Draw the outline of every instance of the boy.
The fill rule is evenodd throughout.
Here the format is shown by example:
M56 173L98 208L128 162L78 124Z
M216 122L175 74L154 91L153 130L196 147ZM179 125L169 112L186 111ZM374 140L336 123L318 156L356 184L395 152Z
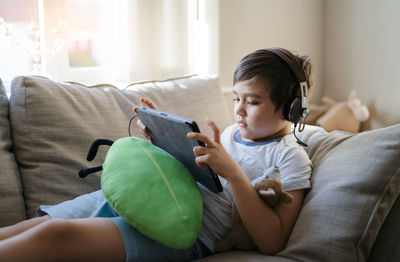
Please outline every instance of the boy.
M197 164L202 167L209 166L222 177L221 181L225 192L218 194L213 194L200 184L204 205L203 226L199 237L210 250L214 251L216 240L223 239L230 230L231 211L234 200L246 228L254 240L259 250L266 254L275 254L284 248L301 206L305 189L310 187L311 162L303 148L299 144L303 144L291 132L291 119L296 125L300 118L294 114L302 114L302 108L294 109L301 93L307 93L310 86L311 65L307 57L297 57L285 49L262 49L248 55L241 60L234 74L234 85L233 89L235 106L234 111L236 124L225 129L220 139L220 131L214 122L207 120L214 133L214 140L209 139L205 134L191 133L187 137L205 142L206 147L195 147L194 152ZM285 191L289 191L295 197L291 204L280 204L272 209L262 202L250 182L270 171L272 166L280 169L282 183ZM296 76L301 69L304 73L303 78L307 83L307 90L300 91L300 84ZM279 55L289 56L294 66L298 66L296 73ZM156 109L155 105L148 99L142 97L142 102L148 106ZM143 130L147 138L146 130L139 119L138 124Z

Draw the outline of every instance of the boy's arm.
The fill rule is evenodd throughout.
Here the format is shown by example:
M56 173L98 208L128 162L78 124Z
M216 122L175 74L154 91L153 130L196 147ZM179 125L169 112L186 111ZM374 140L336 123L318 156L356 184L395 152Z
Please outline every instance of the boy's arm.
M304 194L304 190L291 191L294 200L290 203L284 203L282 202L273 209L264 203L252 186L246 176L239 175L228 179L241 218L247 230L252 237L260 251L265 254L275 254L283 250L290 235L293 225L294 225L302 204Z
M260 251L266 254L276 254L284 248L301 207L304 195L304 190L290 191L294 199L291 203L280 203L272 209L266 204L262 200L254 189L246 175L236 161L229 155L220 142L219 130L213 121L207 121L208 125L211 126L214 132L214 142L204 134L196 133L189 133L187 137L199 140L205 143L206 147L195 147L194 152L196 156L196 161L198 165L204 167L208 165L213 169L213 171L226 179L230 185L241 218L247 230L252 237Z

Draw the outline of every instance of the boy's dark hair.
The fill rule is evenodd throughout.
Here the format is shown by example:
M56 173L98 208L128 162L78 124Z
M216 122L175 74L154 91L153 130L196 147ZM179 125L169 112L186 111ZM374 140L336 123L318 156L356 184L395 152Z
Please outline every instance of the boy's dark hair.
M267 49L260 49L244 57L239 63L234 74L233 84L244 81L249 81L250 84L256 84L263 87L268 94L270 98L275 105L275 112L281 109L288 110L284 107L290 107L291 102L295 99L300 88L295 75L289 66L278 56ZM294 55L298 60L304 71L309 89L311 88L312 84L311 76L312 68L310 60L307 56L302 56Z

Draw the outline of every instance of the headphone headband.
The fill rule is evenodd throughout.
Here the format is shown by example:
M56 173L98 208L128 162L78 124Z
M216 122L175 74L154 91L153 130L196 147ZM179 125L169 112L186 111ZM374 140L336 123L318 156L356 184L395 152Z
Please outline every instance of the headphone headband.
M305 74L301 66L297 60L297 58L289 51L285 49L281 48L268 48L267 50L273 53L278 56L290 67L292 71L295 75L297 80L299 83L308 81L306 79L306 78Z

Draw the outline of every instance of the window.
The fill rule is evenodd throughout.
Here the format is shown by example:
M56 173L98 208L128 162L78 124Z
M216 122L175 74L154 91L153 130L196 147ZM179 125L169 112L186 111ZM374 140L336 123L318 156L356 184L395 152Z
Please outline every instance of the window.
M0 1L0 54L1 60L0 67L1 77L6 86L8 86L13 77L17 74L28 74L38 70L38 68L34 66L40 64L40 36L37 25L38 25L38 8L36 0L14 0L12 1ZM23 6L27 7L18 12L10 12L10 10L15 10L19 8L19 6Z
M65 47L58 53L56 53L54 59L48 59L47 71L49 75L59 80L66 81L76 81L88 84L93 84L99 82L129 81L129 0L123 0L114 1L100 0L45 0L44 10L46 35L49 35L48 42L56 41L52 33L51 24L56 24L60 19L66 23L65 30L60 36L65 40Z
M196 73L202 74L218 73L218 1L210 0L120 0L116 1L102 0L1 0L0 5L0 50L3 63L1 65L2 79L10 81L15 75L39 73L60 81L76 81L88 84L103 82L111 83L153 79L162 79ZM6 32L10 32L12 26L12 37Z

